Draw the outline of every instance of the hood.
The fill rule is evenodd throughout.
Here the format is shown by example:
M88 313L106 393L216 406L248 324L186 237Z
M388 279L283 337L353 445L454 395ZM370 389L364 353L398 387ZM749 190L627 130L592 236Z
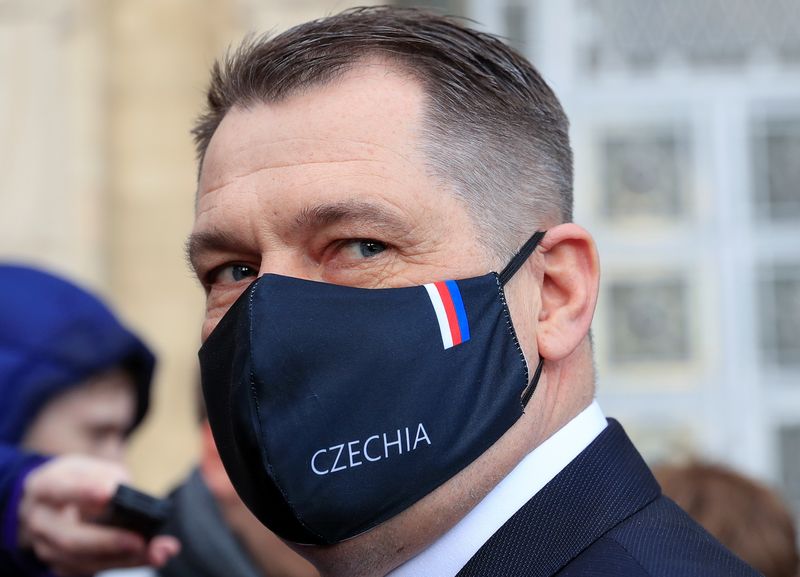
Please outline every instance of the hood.
M119 366L132 376L136 386L137 408L132 430L139 425L147 412L155 358L143 342L120 323L107 306L90 293L67 281L37 269L14 265L0 265L0 442L18 443L42 407L56 395L83 382L96 373Z

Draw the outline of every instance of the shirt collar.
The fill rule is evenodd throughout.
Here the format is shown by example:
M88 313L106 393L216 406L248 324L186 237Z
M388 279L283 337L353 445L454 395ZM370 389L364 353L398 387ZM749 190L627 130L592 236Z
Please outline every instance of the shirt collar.
M439 577L454 577L478 550L508 519L538 492L588 446L608 425L599 404L595 401L544 442L532 451L474 508L450 530L419 554L388 574L387 577L417 577L421 575L435 575Z

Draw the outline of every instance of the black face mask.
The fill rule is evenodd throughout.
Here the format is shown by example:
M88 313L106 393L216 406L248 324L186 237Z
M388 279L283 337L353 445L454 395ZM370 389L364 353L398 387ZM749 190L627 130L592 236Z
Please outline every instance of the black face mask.
M501 273L406 288L360 289L267 274L254 281L225 315L199 351L202 384L211 427L225 468L240 497L264 525L286 540L303 544L333 544L363 533L404 510L458 473L488 449L519 419L539 380L542 359L532 379L513 327L502 288L534 250L545 233L537 231Z

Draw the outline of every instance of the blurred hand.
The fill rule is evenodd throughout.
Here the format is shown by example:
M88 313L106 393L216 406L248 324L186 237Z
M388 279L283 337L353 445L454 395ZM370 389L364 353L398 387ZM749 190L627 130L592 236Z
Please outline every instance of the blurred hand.
M118 485L129 480L128 473L122 465L90 457L69 455L55 458L31 472L25 481L23 498L19 509L19 543L21 548L31 550L58 575L69 577L90 575L105 569L149 565L160 567L179 551L181 545L175 538L168 536L156 536L148 543L138 534L121 529L99 525L89 521L100 515L112 497Z

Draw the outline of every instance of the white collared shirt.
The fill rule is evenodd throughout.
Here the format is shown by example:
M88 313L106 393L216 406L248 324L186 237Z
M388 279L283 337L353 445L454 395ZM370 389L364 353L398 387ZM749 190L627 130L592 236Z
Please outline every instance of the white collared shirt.
M385 577L418 577L422 575L434 575L438 577L454 577L501 526L586 448L608 425L599 404L595 401L543 443L532 451L473 509L450 530L419 554L390 573Z

